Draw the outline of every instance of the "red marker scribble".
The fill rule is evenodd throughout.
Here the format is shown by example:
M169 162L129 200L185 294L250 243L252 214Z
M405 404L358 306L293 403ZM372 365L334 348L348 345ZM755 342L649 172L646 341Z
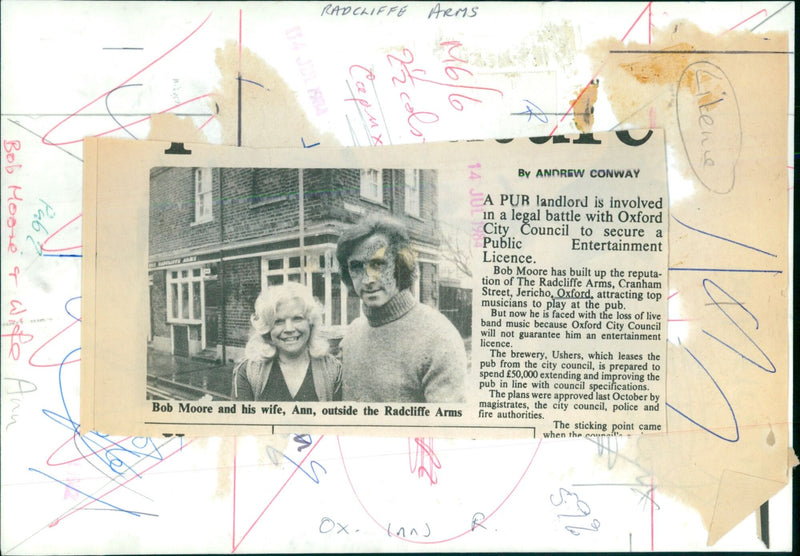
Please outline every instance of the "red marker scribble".
M58 361L51 363L44 363L34 362L34 358L49 344L57 338L66 332L72 327L81 322L81 318L72 313L69 308L70 303L79 301L81 297L75 297L70 299L66 302L64 307L65 311L73 320L67 326L63 328L53 336L46 341L35 350L28 360L28 364L34 367L42 368L53 367L59 367L63 365L81 361L80 357L63 361ZM73 353L79 353L80 349L76 349Z
M436 470L441 470L441 463L433 448L433 438L421 438L417 437L408 439L408 449L409 465L411 473L416 475L420 478L426 477L430 482L431 486L437 484L438 480Z
M325 436L320 436L314 444L308 450L305 456L290 474L254 521L237 542L236 537L237 511L236 495L237 489L237 448L236 439L234 436L233 473L233 513L232 536L232 548L231 553L234 553L278 497L293 478L316 448Z
M18 321L14 321L14 326L11 333L6 334L2 334L2 338L11 338L11 346L9 351L9 355L13 360L18 361L21 354L21 346L30 342L34 339L33 335L24 332L21 326L23 319L19 319Z
M42 143L46 145L56 146L60 146L82 142L82 138L67 141L55 142L48 140L48 136L66 122L86 109L105 97L113 91L130 82L167 56L183 44L202 28L210 18L212 14L210 13L198 26L171 48L141 69L122 82L102 94L59 122L42 137ZM139 123L148 120L150 115L125 126L120 126L95 135L102 136ZM199 99L204 98L211 95L206 94L194 98L182 103L178 104L158 113L164 113Z
M449 542L464 536L474 531L476 527L481 527L504 505L517 489L529 470L537 454L543 439L540 439L528 463L519 478L508 493L490 513L480 520L473 520L471 526L464 531L448 538L432 540L421 540L406 538L395 534L388 531L389 535L397 539L411 543L420 544L437 544ZM359 504L367 515L381 531L386 531L386 526L377 520L367 508L357 492L351 476L347 467L339 436L337 442L339 446L340 455L346 478Z
M39 368L59 367L59 366L78 362L82 359L78 357L64 362L58 361L47 363L34 362L34 358L49 344L57 338L66 332L71 328L80 322L80 320L74 320L61 330L38 347L30 357L28 361L29 365Z

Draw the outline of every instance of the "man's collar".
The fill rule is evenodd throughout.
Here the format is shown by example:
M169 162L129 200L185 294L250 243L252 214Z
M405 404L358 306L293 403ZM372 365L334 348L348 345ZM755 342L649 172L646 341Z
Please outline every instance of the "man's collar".
M371 327L376 327L384 325L394 321L400 318L410 311L417 303L417 301L409 289L405 289L397 294L385 304L379 307L375 307L363 306L364 313Z

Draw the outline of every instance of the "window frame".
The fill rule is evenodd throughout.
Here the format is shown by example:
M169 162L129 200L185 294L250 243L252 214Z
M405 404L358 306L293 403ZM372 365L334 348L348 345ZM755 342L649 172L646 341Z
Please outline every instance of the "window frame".
M382 169L375 168L360 169L360 197L368 201L380 204L383 204L383 174ZM370 177L374 171L376 179Z
M203 325L205 318L205 279L203 267L193 267L168 268L166 277L167 287L166 322L170 324ZM200 283L199 297L199 315L195 315L194 298L194 283ZM187 305L184 309L184 290L187 292ZM187 309L188 318L183 317L184 310ZM194 270L200 269L199 275L195 275ZM172 276L173 272L177 273L177 277ZM173 309L177 310L177 315L173 313ZM176 288L173 295L173 284ZM186 276L181 275L186 271Z
M404 210L405 214L418 218L421 216L421 169L410 169L408 168L404 170Z
M196 224L213 221L213 172L211 168L207 167L194 168L193 176L194 190L194 203L195 207L194 222Z

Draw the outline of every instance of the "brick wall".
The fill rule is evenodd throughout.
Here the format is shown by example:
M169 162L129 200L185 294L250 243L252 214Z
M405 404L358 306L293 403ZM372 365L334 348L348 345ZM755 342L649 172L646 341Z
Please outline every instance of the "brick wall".
M260 291L261 284L260 275L260 257L241 259L225 262L224 289L226 345L243 347L247 340L250 329L250 317L254 309L254 302ZM222 343L222 335L218 340Z
M220 211L219 188L222 179L224 224L223 236L226 243L255 239L297 230L299 226L298 203L299 170L295 169L270 169L232 168L214 169L212 175L212 221L195 224L194 168L158 168L151 171L150 254L155 255L218 243L220 235ZM420 218L405 214L405 169L383 169L383 201L379 203L360 198L360 172L356 169L306 169L304 173L304 215L307 228L326 221L343 226L358 220L361 212L381 212L392 215L404 223L415 240L435 246L436 231L434 222L438 215L436 170L422 170L421 175Z
M420 298L423 303L430 305L437 308L439 299L437 268L435 264L424 262L420 262L420 274L418 286L420 290Z
M167 316L167 309L166 304L167 300L166 285L166 270L157 270L150 273L153 283L150 292L151 319L153 323L153 335L168 338L170 338L170 331L166 322Z
M195 201L194 168L176 168L156 168L151 171L150 188L149 246L151 255L170 252L191 247L206 245L219 239L218 219L219 215L218 192L220 171L216 168L212 172L212 221L195 224Z

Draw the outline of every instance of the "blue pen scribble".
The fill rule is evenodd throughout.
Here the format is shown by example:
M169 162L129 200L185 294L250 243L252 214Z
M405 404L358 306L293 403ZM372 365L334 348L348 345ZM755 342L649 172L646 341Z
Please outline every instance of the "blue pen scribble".
M703 279L703 287L706 293L713 303L727 318L747 339L759 352L766 360L770 367L769 369L746 356L735 348L712 334L705 330L701 331L737 354L747 361L768 373L776 373L776 366L756 343L739 325L729 314L723 306L717 302L717 301L708 289L709 284L714 286L732 302L743 310L752 318L755 323L755 328L759 329L759 324L758 320L743 304L733 297L710 279Z
M728 399L712 375L690 350L684 346L682 346L686 352L690 355L710 379L725 402L732 416L736 435L733 439L724 437L708 428L676 408L667 401L666 406L707 432L722 440L733 443L737 442L740 438L738 424L735 413Z
M105 96L105 107L108 114L117 125L129 135L132 139L137 139L129 129L118 120L111 111L109 104L109 96L122 88L131 87L144 86L140 83L135 83L133 84L127 84L121 85L109 91Z
M66 355L59 367L58 382L64 415L48 409L42 409L43 414L53 421L71 431L75 437L76 441L83 445L89 452L103 463L111 471L121 476L129 470L138 477L141 476L122 458L127 456L134 457L137 461L141 458L149 458L157 460L163 460L161 452L150 438L135 438L132 443L135 450L124 446L119 442L114 441L107 435L93 431L80 436L80 424L72 418L63 390L63 368L65 363L74 354L81 350L77 347ZM136 446L135 441L144 442L141 448ZM148 446L152 448L149 452L141 451Z
M72 303L81 300L81 296L76 296L69 299L65 302L64 309L66 313L76 321L80 321L81 319L80 317L75 315L71 312L69 308L71 302Z
M80 424L72 416L64 392L64 365L82 348L75 348L65 356L59 366L58 379L59 393L63 411L56 411L48 409L42 409L42 413L54 422L66 428L73 434L77 450L82 453L81 447L85 447L90 453L83 456L88 462L91 455L98 460L110 471L117 475L124 475L128 470L141 477L131 466L145 457L159 461L163 460L163 455L152 439L144 437L135 437L130 440L130 446L123 445L123 441L112 441L108 435L92 431L80 436ZM78 303L82 297L76 296L67 300L64 305L64 310L70 317L79 322L81 318L74 310L73 304ZM132 458L136 460L129 464L122 458Z
M310 473L302 468L301 464L296 463L296 462L284 453L270 446L267 446L267 451L270 458L274 463L277 463L281 457L287 460L316 484L320 484L320 479L314 467L315 465L321 469L327 475L327 470L315 460L310 461L309 465L310 469ZM298 450L303 449L300 446ZM272 456L279 456L276 458Z
M136 517L141 517L139 513L119 507L82 491L70 484L62 481L46 473L34 468L29 468L29 470L40 474L66 487L71 489L87 498L108 506L115 510L127 513Z
M755 247L718 235L695 228L681 221L674 216L671 217L679 224L695 232L740 246L772 257L777 257L777 255Z
M532 117L534 117L542 123L547 123L549 120L547 116L542 109L535 104L529 100L523 99L528 105L526 108L526 112L524 112L528 114L528 122L530 122ZM536 110L535 113L532 108Z

